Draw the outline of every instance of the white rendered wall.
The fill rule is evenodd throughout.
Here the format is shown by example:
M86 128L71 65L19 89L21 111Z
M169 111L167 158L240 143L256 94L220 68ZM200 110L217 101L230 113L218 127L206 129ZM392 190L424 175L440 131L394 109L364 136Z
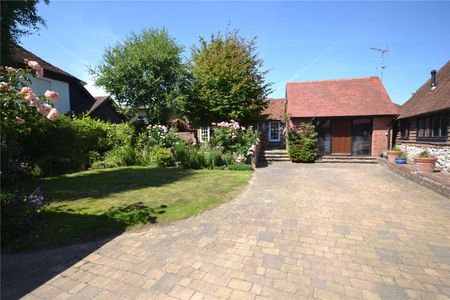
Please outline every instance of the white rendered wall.
M43 95L48 90L55 91L59 93L60 97L58 101L54 103L55 108L57 109L59 113L64 114L70 110L69 83L47 78L40 78L30 77L32 83L31 86L34 92L39 96Z

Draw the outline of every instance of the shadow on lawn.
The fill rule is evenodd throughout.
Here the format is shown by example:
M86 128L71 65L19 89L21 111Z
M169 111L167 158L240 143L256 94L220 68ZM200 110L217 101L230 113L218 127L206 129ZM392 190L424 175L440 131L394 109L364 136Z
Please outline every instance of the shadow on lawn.
M61 248L47 249L25 253L1 255L1 283L2 299L16 299L25 295L65 270L86 256L95 251L106 243L122 233L128 227L132 225L150 223L156 223L158 216L166 212L167 205L161 205L157 207L149 207L140 202L133 204L110 208L107 212L101 215L93 215L70 213L62 211L56 211L46 212L44 221L31 232L28 238L22 241L20 245L21 249L38 248L44 246L56 246L69 243L72 244Z
M193 170L178 169L172 168L141 168L132 167L126 168L86 172L44 179L39 182L43 187L44 193L52 201L59 201L63 200L68 201L89 197L96 198L104 197L114 193L150 187L157 187L172 183L193 175Z

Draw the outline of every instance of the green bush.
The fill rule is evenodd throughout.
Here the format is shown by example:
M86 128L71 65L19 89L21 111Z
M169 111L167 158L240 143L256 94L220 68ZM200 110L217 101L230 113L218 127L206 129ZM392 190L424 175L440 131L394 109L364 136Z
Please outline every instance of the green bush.
M291 160L295 162L314 162L316 157L316 151L317 137L318 135L314 123L302 122L297 129L290 129L288 132L288 154Z
M48 205L39 186L32 194L26 196L18 194L17 192L0 192L1 214L1 240L3 245L13 242L20 242L20 239L36 225L40 220L40 214L44 206Z
M245 164L242 163L238 164L232 164L227 166L228 171L229 170L246 171L253 170L253 166L250 164Z
M212 134L210 143L212 147L220 147L225 152L230 152L235 154L239 156L240 155L246 156L248 151L251 147L256 141L258 137L258 133L255 133L251 127L247 127L240 126L238 122L230 121L232 122L223 122L216 124L214 123L215 126Z
M173 165L173 159L171 151L169 148L162 148L158 146L156 146L152 148L151 155L151 160L153 164L158 166L161 167L167 167Z
M103 168L111 168L115 167L124 166L134 165L136 161L136 157L134 149L130 144L122 146L113 149L105 153L104 158L101 160L96 161L92 164L92 168L98 169Z
M56 122L46 122L46 120L37 120L29 134L23 135L18 138L18 143L23 146L24 151L23 156L34 165L40 168L42 176L53 175L87 169L91 165L98 161L108 160L113 165L117 164L112 161L111 157L120 152L132 143L133 129L129 124L111 124L91 118L87 116L80 118L71 119L62 115ZM112 150L116 150L111 153L106 157L107 153Z

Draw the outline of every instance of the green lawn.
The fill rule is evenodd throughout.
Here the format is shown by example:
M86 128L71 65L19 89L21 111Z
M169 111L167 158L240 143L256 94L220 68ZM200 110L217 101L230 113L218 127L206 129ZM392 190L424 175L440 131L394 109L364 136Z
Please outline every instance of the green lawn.
M231 199L242 187L246 185L251 177L251 171L199 170L193 170L135 167L125 167L112 169L88 171L44 179L40 181L46 199L52 202L45 210L45 221L39 226L21 243L20 248L32 248L59 245L113 235L143 224L172 221L190 217L207 209Z

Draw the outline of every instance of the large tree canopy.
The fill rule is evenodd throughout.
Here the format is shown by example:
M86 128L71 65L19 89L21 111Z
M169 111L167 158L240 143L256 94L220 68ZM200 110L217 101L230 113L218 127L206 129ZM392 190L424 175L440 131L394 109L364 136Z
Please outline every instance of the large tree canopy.
M21 1L1 1L0 7L1 15L1 65L6 65L10 63L10 47L12 44L19 43L20 37L30 34L34 31L39 29L40 26L46 26L45 20L36 14L36 6L41 0L23 0ZM44 4L48 4L50 0L43 0Z
M261 113L266 106L265 99L270 90L270 84L265 83L264 77L268 71L262 71L263 61L257 57L255 43L255 39L249 41L238 35L237 30L222 36L221 34L213 35L209 41L200 37L200 46L192 48L192 89L191 99L187 104L187 110L189 119L200 125L207 125L213 122L235 120L245 125L255 124L260 119Z
M95 84L104 87L106 91L113 95L118 102L134 111L138 109L146 109L150 123L165 124L170 117L181 113L183 97L186 87L186 73L181 56L184 47L177 44L175 40L169 36L166 29L152 29L143 30L140 34L133 33L122 42L105 50L102 63L89 71L96 77Z

